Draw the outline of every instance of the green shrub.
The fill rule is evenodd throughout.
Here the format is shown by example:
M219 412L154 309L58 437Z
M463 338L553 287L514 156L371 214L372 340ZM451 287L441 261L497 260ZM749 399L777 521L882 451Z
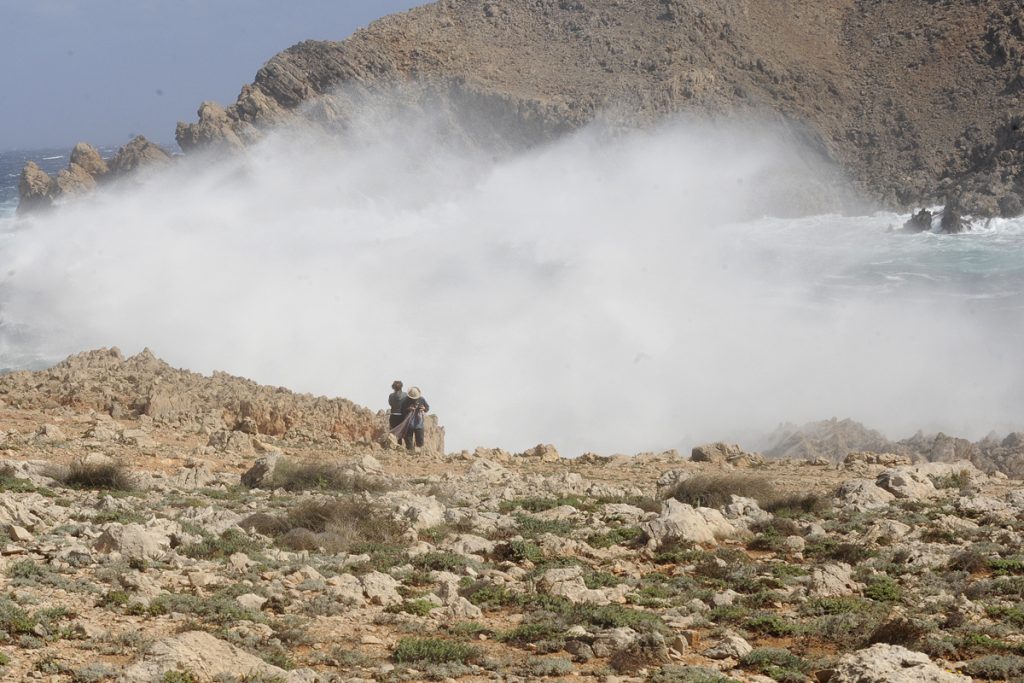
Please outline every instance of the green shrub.
M890 577L884 575L872 577L868 582L863 594L869 598L881 602L895 602L900 600L902 596L902 590L897 582Z
M225 559L236 553L254 554L262 550L262 546L252 539L241 530L228 528L219 537L207 536L200 542L183 547L181 552L188 557L195 559Z
M480 658L480 649L463 643L433 638L403 638L398 643L393 653L394 661L402 663L418 663L422 662L435 663L457 662L466 663Z
M626 526L612 529L606 532L591 535L587 539L587 543L595 548L608 548L617 545L632 545L642 536L642 532L640 528L635 526Z
M426 616L437 606L425 599L416 599L414 600L408 600L396 605L391 605L384 610L390 613L406 613L418 616Z
M532 678L557 677L569 675L574 669L572 662L567 659L559 657L553 658L547 658L533 657L526 662L523 668L526 675Z
M728 677L712 669L693 666L678 666L670 665L657 670L648 675L646 683L740 683L735 679Z
M959 671L974 678L988 680L1018 680L1024 677L1024 657L1012 655L987 655L968 661Z
M456 553L449 552L431 551L414 557L409 561L415 568L428 571L446 571L454 573L461 573L465 568L473 563L467 558Z
M804 660L785 649L765 647L767 648L756 648L740 659L740 665L768 676L778 681L798 683L803 683L806 679L805 672L810 669L810 665Z
M781 637L794 635L800 631L799 625L780 616L775 614L762 614L749 619L746 623L746 628L751 631L768 635L775 637Z
M405 526L395 520L385 511L358 498L335 498L333 499L303 502L283 515L256 514L242 521L239 526L275 537L278 545L292 550L312 550L323 549L326 553L357 552L361 546L368 545L372 548L387 547L398 542L405 530Z

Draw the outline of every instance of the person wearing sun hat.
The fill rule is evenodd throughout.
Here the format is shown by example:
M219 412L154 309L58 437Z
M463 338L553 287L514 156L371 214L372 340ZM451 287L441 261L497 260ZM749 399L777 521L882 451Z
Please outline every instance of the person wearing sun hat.
M429 410L429 405L418 387L411 387L405 399L402 403L402 415L411 417L409 427L404 436L404 441L408 450L417 451L424 446L424 437L425 415Z

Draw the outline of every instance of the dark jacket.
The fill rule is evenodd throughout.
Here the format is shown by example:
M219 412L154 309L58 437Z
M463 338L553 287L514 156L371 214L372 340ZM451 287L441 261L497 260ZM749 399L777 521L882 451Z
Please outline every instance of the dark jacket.
M418 412L417 416L413 418L412 427L415 429L422 429L424 424L423 415L430 410L429 405L424 397L413 399L406 396L401 405L401 411L403 415L407 415L411 412Z
M389 395L388 400L391 414L404 414L403 404L407 397L407 394L403 391L399 390L394 392Z

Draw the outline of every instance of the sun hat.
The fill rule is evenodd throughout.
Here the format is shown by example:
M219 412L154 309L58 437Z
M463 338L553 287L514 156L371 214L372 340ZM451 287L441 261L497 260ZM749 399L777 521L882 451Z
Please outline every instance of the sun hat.
M412 399L418 399L421 397L421 393L418 387L411 387L408 392L408 397Z

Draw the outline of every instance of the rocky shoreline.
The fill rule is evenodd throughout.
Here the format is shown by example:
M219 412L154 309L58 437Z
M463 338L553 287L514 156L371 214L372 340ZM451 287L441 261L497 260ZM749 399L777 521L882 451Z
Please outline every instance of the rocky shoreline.
M109 349L72 357L49 370L0 376L0 526L8 539L0 548L0 674L11 680L165 682L256 681L520 681L573 679L624 683L818 681L837 683L1022 680L1024 647L1020 640L1021 522L1024 512L1019 476L974 466L969 442L916 436L891 451L883 438L849 421L835 420L776 433L776 451L790 457L768 457L728 444L706 444L685 458L673 452L566 459L544 444L518 455L491 448L444 454L441 427L433 422L431 447L415 457L381 444L384 416L339 399L315 398L217 373L209 377L170 368L147 352L128 359ZM829 449L835 457L796 457Z
M306 41L272 57L230 107L203 102L196 123L180 123L175 133L184 152L240 150L276 126L303 123L328 128L343 127L370 95L399 90L410 105L474 111L473 117L453 119L451 126L468 130L481 121L496 123L508 140L524 146L544 142L598 120L640 127L679 114L715 117L755 116L798 128L808 144L877 206L906 210L939 204L954 205L957 217L1018 216L1024 208L1020 111L1024 80L1024 30L1017 5L1010 0L983 0L971 3L855 3L837 6L802 0L782 6L766 0L737 4L721 0L693 5L672 0L656 3L610 0L479 3L468 0L445 0L382 19L341 42ZM39 183L29 186L26 207L40 196Z

